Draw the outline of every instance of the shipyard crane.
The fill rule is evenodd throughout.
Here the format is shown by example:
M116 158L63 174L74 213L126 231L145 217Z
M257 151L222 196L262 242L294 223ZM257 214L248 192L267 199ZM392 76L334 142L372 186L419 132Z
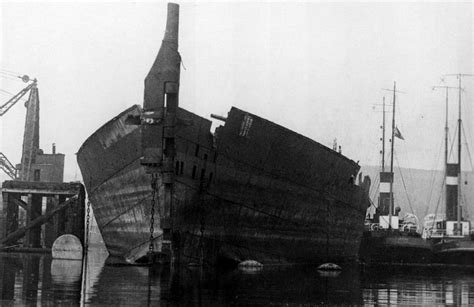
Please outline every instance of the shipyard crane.
M30 83L26 87L22 89L5 103L0 106L0 117L2 116L11 108L25 95L31 90L36 88L37 83L37 79L31 79L26 75L17 77L26 83ZM7 175L13 179L17 179L18 171L8 159L1 151L0 154L0 169L4 171Z
M27 83L31 81L33 82L21 90L5 103L1 106L0 107L0 116L2 116L14 105L32 88L36 86L37 80L35 79L32 80L26 75L17 78L21 78L23 82Z
M10 178L15 179L16 179L17 170L12 164L6 157L3 153L0 152L0 169L4 171Z

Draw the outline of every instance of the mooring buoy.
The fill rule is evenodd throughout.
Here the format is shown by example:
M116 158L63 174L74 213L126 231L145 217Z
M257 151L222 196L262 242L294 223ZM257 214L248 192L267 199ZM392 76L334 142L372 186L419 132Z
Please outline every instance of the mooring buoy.
M70 234L66 234L57 238L54 242L52 248L52 255L53 259L64 259L77 260L81 260L83 256L83 249L82 245L80 241L76 236Z
M319 266L318 265L317 271L320 276L327 277L336 277L341 273L342 269L339 265L332 263L325 263Z
M341 271L342 269L339 265L332 263L325 263L319 266L318 265L318 270L327 271Z
M263 269L263 264L260 263L260 262L253 260L246 260L244 261L243 261L238 264L238 268L243 271L248 272L255 272L259 271Z
M264 267L262 266L264 265L259 262L254 260L247 260L240 262L238 266L241 267L255 267L253 268L260 267Z

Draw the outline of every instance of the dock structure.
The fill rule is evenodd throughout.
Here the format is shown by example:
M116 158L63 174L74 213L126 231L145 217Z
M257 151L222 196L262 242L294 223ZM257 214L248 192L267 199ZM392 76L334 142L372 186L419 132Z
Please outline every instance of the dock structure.
M0 250L18 250L29 251L50 250L56 238L64 234L72 234L76 236L83 242L84 229L85 195L83 184L77 182L63 183L65 154L56 152L56 145L52 143L52 153L45 153L40 147L40 135L39 126L40 105L39 92L36 79L31 80L28 76L23 76L22 81L31 83L0 108L0 116L5 114L22 96L29 92L29 98L25 104L26 114L21 163L15 166L0 152L0 169L6 171L12 180L3 182L1 191L3 202L0 198Z
M2 185L3 206L2 210L5 221L1 228L0 249L17 249L34 251L38 249L50 249L57 237L64 234L72 234L78 237L83 244L85 203L85 194L83 185L79 183L37 182L13 181L5 181Z

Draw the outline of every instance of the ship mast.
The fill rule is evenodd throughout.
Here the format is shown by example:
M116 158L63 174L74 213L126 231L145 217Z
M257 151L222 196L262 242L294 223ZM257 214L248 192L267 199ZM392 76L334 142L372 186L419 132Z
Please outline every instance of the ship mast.
M393 89L381 89L388 91L393 92L392 128L391 139L391 149L390 172L385 172L385 104L385 98L383 101L383 125L382 127L383 131L383 135L382 139L383 143L382 152L383 157L382 160L382 170L380 174L380 185L379 212L381 215L388 216L388 229L392 229L392 219L394 203L393 190L393 182L394 178L393 171L394 147L394 140L396 128L395 123L396 93L400 91L396 91L396 83L395 81Z
M461 132L462 128L461 109L461 75L458 76L459 84L459 90L458 95L459 99L458 112L458 186L457 209L457 233L462 234L460 226L461 216Z
M456 228L457 228L456 234L462 234L461 225L462 214L461 213L461 185L462 181L461 176L461 133L462 128L461 97L462 87L461 89L462 81L462 77L474 77L474 75L470 74L464 74L458 73L460 74L456 74L444 75L447 76L456 76L458 80L458 139L458 154L457 177L457 210L457 214L456 218L457 220L457 224Z
M383 117L382 134L382 172L386 171L385 170L385 95L383 98Z
M446 107L445 130L445 174L447 170L448 156L448 139L449 135L448 118L448 87L446 87L446 104L445 109Z
M389 212L389 229L393 228L392 227L391 225L393 210L394 201L393 196L393 182L394 178L393 173L393 165L394 147L395 125L395 115L396 93L396 83L394 80L393 97L392 125L391 142L391 153L390 170L391 176L390 185Z
M434 90L438 88L446 89L445 90L445 130L445 142L444 155L445 153L444 166L445 178L449 177L448 155L449 139L448 141L449 136L448 115L448 95L449 89L457 89L457 87L443 86L433 86L432 89ZM447 213L449 213L449 207L450 195L448 192L448 187L447 190L445 194L445 204L447 209ZM446 217L450 216L446 213Z
M382 148L380 152L382 156L381 163L380 179L379 188L379 196L378 205L375 215L376 213L375 219L378 219L380 224L380 216L384 216L388 217L389 213L390 197L390 182L393 177L391 173L385 171L385 148L386 114L386 110L385 97L383 97L382 110L382 124L380 127L382 130L382 136L380 139L382 142ZM386 88L382 90L387 90Z

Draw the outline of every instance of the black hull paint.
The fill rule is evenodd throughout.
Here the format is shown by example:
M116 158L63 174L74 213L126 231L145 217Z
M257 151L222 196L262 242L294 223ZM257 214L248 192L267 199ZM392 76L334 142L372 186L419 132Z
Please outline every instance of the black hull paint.
M387 230L388 231L366 231L363 235L360 248L360 261L365 264L369 265L378 264L407 265L431 264L434 260L431 243L422 238L419 235Z
M178 117L192 123L177 130L177 150L172 211L175 258L183 263L203 263L214 264L221 258L237 262L251 259L264 263L315 263L357 260L367 202L368 179L364 187L355 185L352 178L356 177L360 166L342 155L287 129L243 111L232 108L225 125L218 128L215 135L210 133L210 121L179 108ZM138 261L148 251L151 199L151 179L140 164L141 150L141 127L124 124L128 115L139 115L141 110L137 105L125 111L103 126L86 141L78 152L78 161L100 230L110 254L131 263ZM159 207L155 219L155 249L160 251L162 230L159 226ZM163 183L159 177L158 205L162 200Z

